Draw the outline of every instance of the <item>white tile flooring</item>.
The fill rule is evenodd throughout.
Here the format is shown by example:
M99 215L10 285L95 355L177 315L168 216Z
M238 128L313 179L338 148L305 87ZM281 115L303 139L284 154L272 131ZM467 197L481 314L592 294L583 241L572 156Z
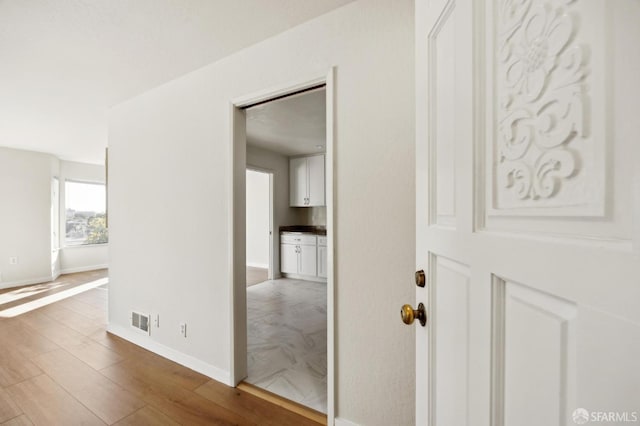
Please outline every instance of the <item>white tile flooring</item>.
M264 282L247 288L248 330L248 375L247 382L324 413L327 411L327 314L326 283L321 283L289 279L279 279Z

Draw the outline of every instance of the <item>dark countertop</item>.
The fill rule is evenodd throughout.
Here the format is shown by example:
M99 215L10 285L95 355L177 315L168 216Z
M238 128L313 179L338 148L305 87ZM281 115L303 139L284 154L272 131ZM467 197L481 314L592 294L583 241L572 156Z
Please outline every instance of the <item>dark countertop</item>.
M285 232L297 232L310 233L312 234L326 236L326 226L298 225L291 225L289 226L280 226L279 229L280 233Z

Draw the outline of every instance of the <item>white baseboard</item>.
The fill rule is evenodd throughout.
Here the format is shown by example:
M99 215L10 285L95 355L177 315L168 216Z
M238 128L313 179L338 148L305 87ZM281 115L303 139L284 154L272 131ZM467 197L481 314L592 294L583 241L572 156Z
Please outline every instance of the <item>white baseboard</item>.
M247 262L247 267L251 267L264 269L268 269L269 267L269 265L268 264L264 264Z
M132 329L112 324L108 324L107 331L159 355L175 362L227 385L232 387L230 373L200 360L190 355L185 354L174 349L152 340L149 336L139 334Z
M306 281L311 281L316 282L327 283L327 278L325 278L314 276L301 275L297 274L287 273L283 273L282 272L281 277L286 278L296 279Z
M29 285L36 284L46 283L47 282L52 281L52 276L44 276L46 277L32 278L24 280L19 280L4 282L0 282L0 289L4 289L9 288Z
M337 418L335 418L334 423L335 426L360 426L358 424L345 419Z
M108 268L108 264L99 264L101 265L96 265L86 266L74 268L68 268L62 269L60 270L60 274L66 274L82 272L104 269Z
M53 276L49 276L37 278L33 278L24 280L20 280L5 282L0 282L0 289L4 289L8 288L24 286L28 285L39 284L57 280L60 275L78 272L82 272L95 270L107 268L109 266L105 264L79 268L74 268L56 271Z

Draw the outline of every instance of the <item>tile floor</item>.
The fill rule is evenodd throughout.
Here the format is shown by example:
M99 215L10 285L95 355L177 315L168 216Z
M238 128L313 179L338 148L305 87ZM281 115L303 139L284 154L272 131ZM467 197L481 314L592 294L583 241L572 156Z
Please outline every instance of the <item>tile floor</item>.
M321 283L289 279L278 279L255 285L247 289L248 324L248 375L247 382L326 414L327 412L327 312L326 283Z

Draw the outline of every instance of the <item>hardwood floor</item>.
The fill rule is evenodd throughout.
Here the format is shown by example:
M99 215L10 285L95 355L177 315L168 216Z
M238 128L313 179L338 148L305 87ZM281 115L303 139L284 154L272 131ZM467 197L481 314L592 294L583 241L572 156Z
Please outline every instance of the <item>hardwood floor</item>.
M0 330L0 425L179 425L247 425L318 426L316 422L241 390L228 387L207 377L154 354L106 332L107 316L107 289L99 287L17 316L8 316L9 308L63 291L60 285L49 284L4 290L0 294ZM101 277L99 273L82 273L64 276L59 279L67 289Z
M247 287L249 287L263 282L268 280L268 269L264 268L260 268L247 266L246 271L246 275Z

